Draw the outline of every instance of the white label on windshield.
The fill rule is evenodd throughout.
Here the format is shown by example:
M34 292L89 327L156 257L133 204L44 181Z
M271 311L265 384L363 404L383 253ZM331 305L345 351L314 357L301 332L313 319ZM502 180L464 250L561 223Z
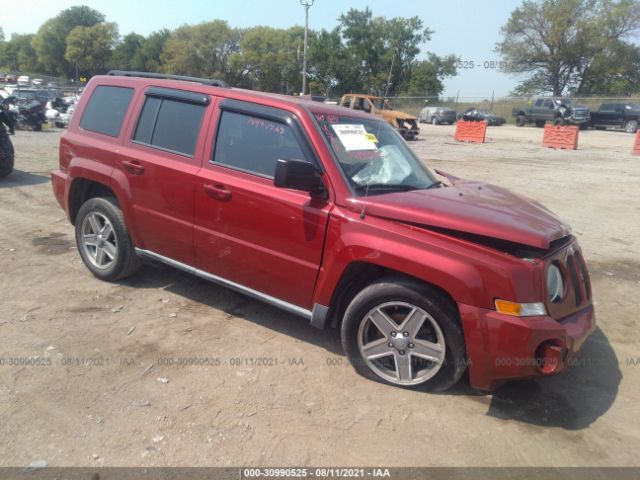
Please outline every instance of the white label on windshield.
M361 150L376 150L377 148L371 136L366 131L364 125L333 124L332 127L338 136L346 151Z

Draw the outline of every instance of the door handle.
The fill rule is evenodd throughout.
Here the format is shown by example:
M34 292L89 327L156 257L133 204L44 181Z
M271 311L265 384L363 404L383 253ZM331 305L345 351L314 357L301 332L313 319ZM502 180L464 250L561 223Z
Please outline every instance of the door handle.
M204 184L204 190L209 196L218 200L226 201L230 200L231 196L231 191L227 190L223 185L214 185Z
M134 161L123 161L122 163L125 170L134 175L140 175L144 174L145 169L146 168L139 163L140 162Z

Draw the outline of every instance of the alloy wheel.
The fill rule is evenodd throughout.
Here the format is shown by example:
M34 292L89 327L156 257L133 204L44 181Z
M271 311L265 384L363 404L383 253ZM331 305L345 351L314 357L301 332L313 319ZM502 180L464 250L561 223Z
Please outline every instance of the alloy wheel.
M446 347L443 333L435 319L420 307L404 302L386 302L375 307L369 311L360 323L357 336L358 347L363 360L374 373L383 379L398 385L417 385L425 382L438 373L444 363Z
M118 244L112 224L106 216L98 212L93 211L84 218L82 225L82 247L89 261L96 267L102 269L108 269L117 259Z

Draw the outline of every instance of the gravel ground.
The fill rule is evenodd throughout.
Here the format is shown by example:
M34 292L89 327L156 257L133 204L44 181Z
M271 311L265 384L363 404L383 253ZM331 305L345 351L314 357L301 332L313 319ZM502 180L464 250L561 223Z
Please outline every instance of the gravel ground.
M345 360L336 332L315 330L303 320L166 267L147 265L136 277L116 285L98 281L83 267L75 247L73 231L51 193L48 172L56 166L59 130L17 133L13 140L17 153L15 173L0 185L0 466L20 466L43 460L50 466L380 465L385 466L640 466L635 447L640 439L639 397L638 298L640 283L640 174L640 158L631 156L632 136L621 132L581 131L578 151L542 149L542 131L535 128L491 127L483 146L453 142L453 127L427 125L412 146L429 165L456 175L497 183L541 201L573 226L590 267L600 328L587 341L575 367L557 377L509 383L491 394L474 391L464 382L446 394L430 394L384 386L357 376Z

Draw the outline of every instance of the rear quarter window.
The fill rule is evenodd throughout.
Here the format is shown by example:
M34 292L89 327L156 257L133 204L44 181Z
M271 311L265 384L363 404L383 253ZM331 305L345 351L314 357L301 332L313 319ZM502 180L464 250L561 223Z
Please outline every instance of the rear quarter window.
M80 122L80 127L86 130L114 137L119 136L123 121L134 93L134 89L125 87L107 86L97 86L94 90L88 102Z

